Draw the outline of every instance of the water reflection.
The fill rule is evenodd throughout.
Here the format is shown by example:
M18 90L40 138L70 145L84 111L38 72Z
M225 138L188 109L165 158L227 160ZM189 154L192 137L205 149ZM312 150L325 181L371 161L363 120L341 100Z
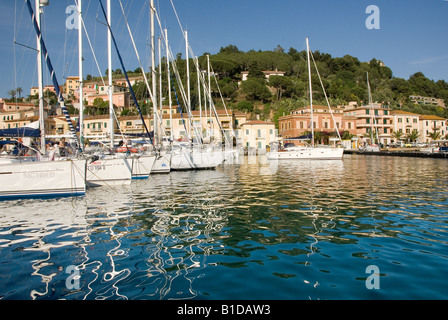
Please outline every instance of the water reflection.
M366 264L380 265L383 277L389 277L418 296L419 291L414 289L416 272L408 267L418 265L420 270L431 270L430 274L441 277L446 264L448 183L445 160L356 156L347 156L341 161L268 161L262 156L249 156L211 171L174 172L166 175L153 175L149 180L133 181L130 185L117 188L101 187L89 190L84 198L53 200L28 200L4 202L0 215L0 297L6 299L254 299L359 298L369 296L364 284ZM75 266L79 272L79 288L67 288L67 266ZM421 277L432 285L425 293L433 296L442 291L441 286L427 277ZM380 293L386 298L402 298L399 292L385 288Z

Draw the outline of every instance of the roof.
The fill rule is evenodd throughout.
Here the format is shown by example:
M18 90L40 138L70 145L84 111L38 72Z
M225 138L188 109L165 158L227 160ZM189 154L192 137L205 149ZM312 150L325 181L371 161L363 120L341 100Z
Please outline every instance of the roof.
M400 114L407 115L420 116L420 114L410 112L406 111L398 110L392 110L391 113L392 115L396 115Z
M246 122L242 124L241 125L241 126L248 125L273 125L275 124L271 122L267 122L259 120L251 120Z
M438 116L432 115L420 115L420 119L423 120L445 120L447 119Z

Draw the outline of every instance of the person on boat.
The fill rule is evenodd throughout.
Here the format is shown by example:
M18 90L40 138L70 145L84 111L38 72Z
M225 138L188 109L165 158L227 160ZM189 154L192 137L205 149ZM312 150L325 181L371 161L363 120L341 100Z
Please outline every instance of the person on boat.
M64 136L59 143L59 154L62 158L63 157L67 156L68 150L68 143L66 142Z
M56 151L55 146L57 146L57 144L52 145L51 143L47 143L46 145L46 149L48 153L48 156L50 161L54 161L55 159L55 155Z

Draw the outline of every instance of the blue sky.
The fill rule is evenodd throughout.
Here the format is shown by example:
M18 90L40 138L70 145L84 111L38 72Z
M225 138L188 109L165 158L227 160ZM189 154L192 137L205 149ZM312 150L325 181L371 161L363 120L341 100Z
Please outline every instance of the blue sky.
M172 9L171 1L175 6L183 28L189 31L189 40L195 54L199 56L206 52L214 54L222 47L232 44L243 50L273 50L278 44L287 50L292 47L298 50L305 50L305 38L309 36L311 49L329 53L335 58L347 54L357 57L363 62L375 58L381 60L392 69L394 76L408 79L413 73L421 71L430 79L448 81L448 1L439 0L225 0L155 0L163 26L169 30L170 45L174 53L181 52L185 56L180 27ZM35 51L14 44L14 40L31 47L35 47L35 34L23 0L2 0L0 4L0 63L1 67L0 86L0 97L8 97L7 91L22 86L25 95L29 94L29 88L37 85L36 56ZM77 75L77 30L66 29L66 7L75 4L75 0L50 0L50 6L45 8L42 27L51 58L61 85L65 82L64 77ZM122 0L144 66L149 68L149 0ZM86 27L102 72L107 70L106 29L98 0L83 0ZM113 6L112 26L128 70L134 70L138 65L124 22L118 0L112 0ZM370 5L376 5L380 11L380 29L367 30L365 23L370 14L366 14L366 8ZM90 48L85 38L84 43L84 74L99 75ZM113 68L121 68L114 52ZM45 84L51 83L47 72L44 77Z

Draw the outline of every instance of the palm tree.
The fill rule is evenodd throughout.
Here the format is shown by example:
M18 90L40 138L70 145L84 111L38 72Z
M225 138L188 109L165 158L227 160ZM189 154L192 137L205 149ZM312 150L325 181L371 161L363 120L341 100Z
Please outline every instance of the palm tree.
M24 90L20 87L19 86L16 90L17 94L19 95L19 99L21 99L21 94L23 91Z
M420 134L420 132L416 129L415 128L412 132L407 135L407 140L411 141L409 142L414 142L419 138Z
M402 139L403 133L404 132L398 131L393 131L392 133L392 137L398 140L397 141L397 142Z
M15 99L17 92L14 88L13 90L8 91L8 94L11 96L11 100Z
M434 129L433 132L429 133L428 136L432 140L439 140L441 136L441 133L437 130L439 129Z

